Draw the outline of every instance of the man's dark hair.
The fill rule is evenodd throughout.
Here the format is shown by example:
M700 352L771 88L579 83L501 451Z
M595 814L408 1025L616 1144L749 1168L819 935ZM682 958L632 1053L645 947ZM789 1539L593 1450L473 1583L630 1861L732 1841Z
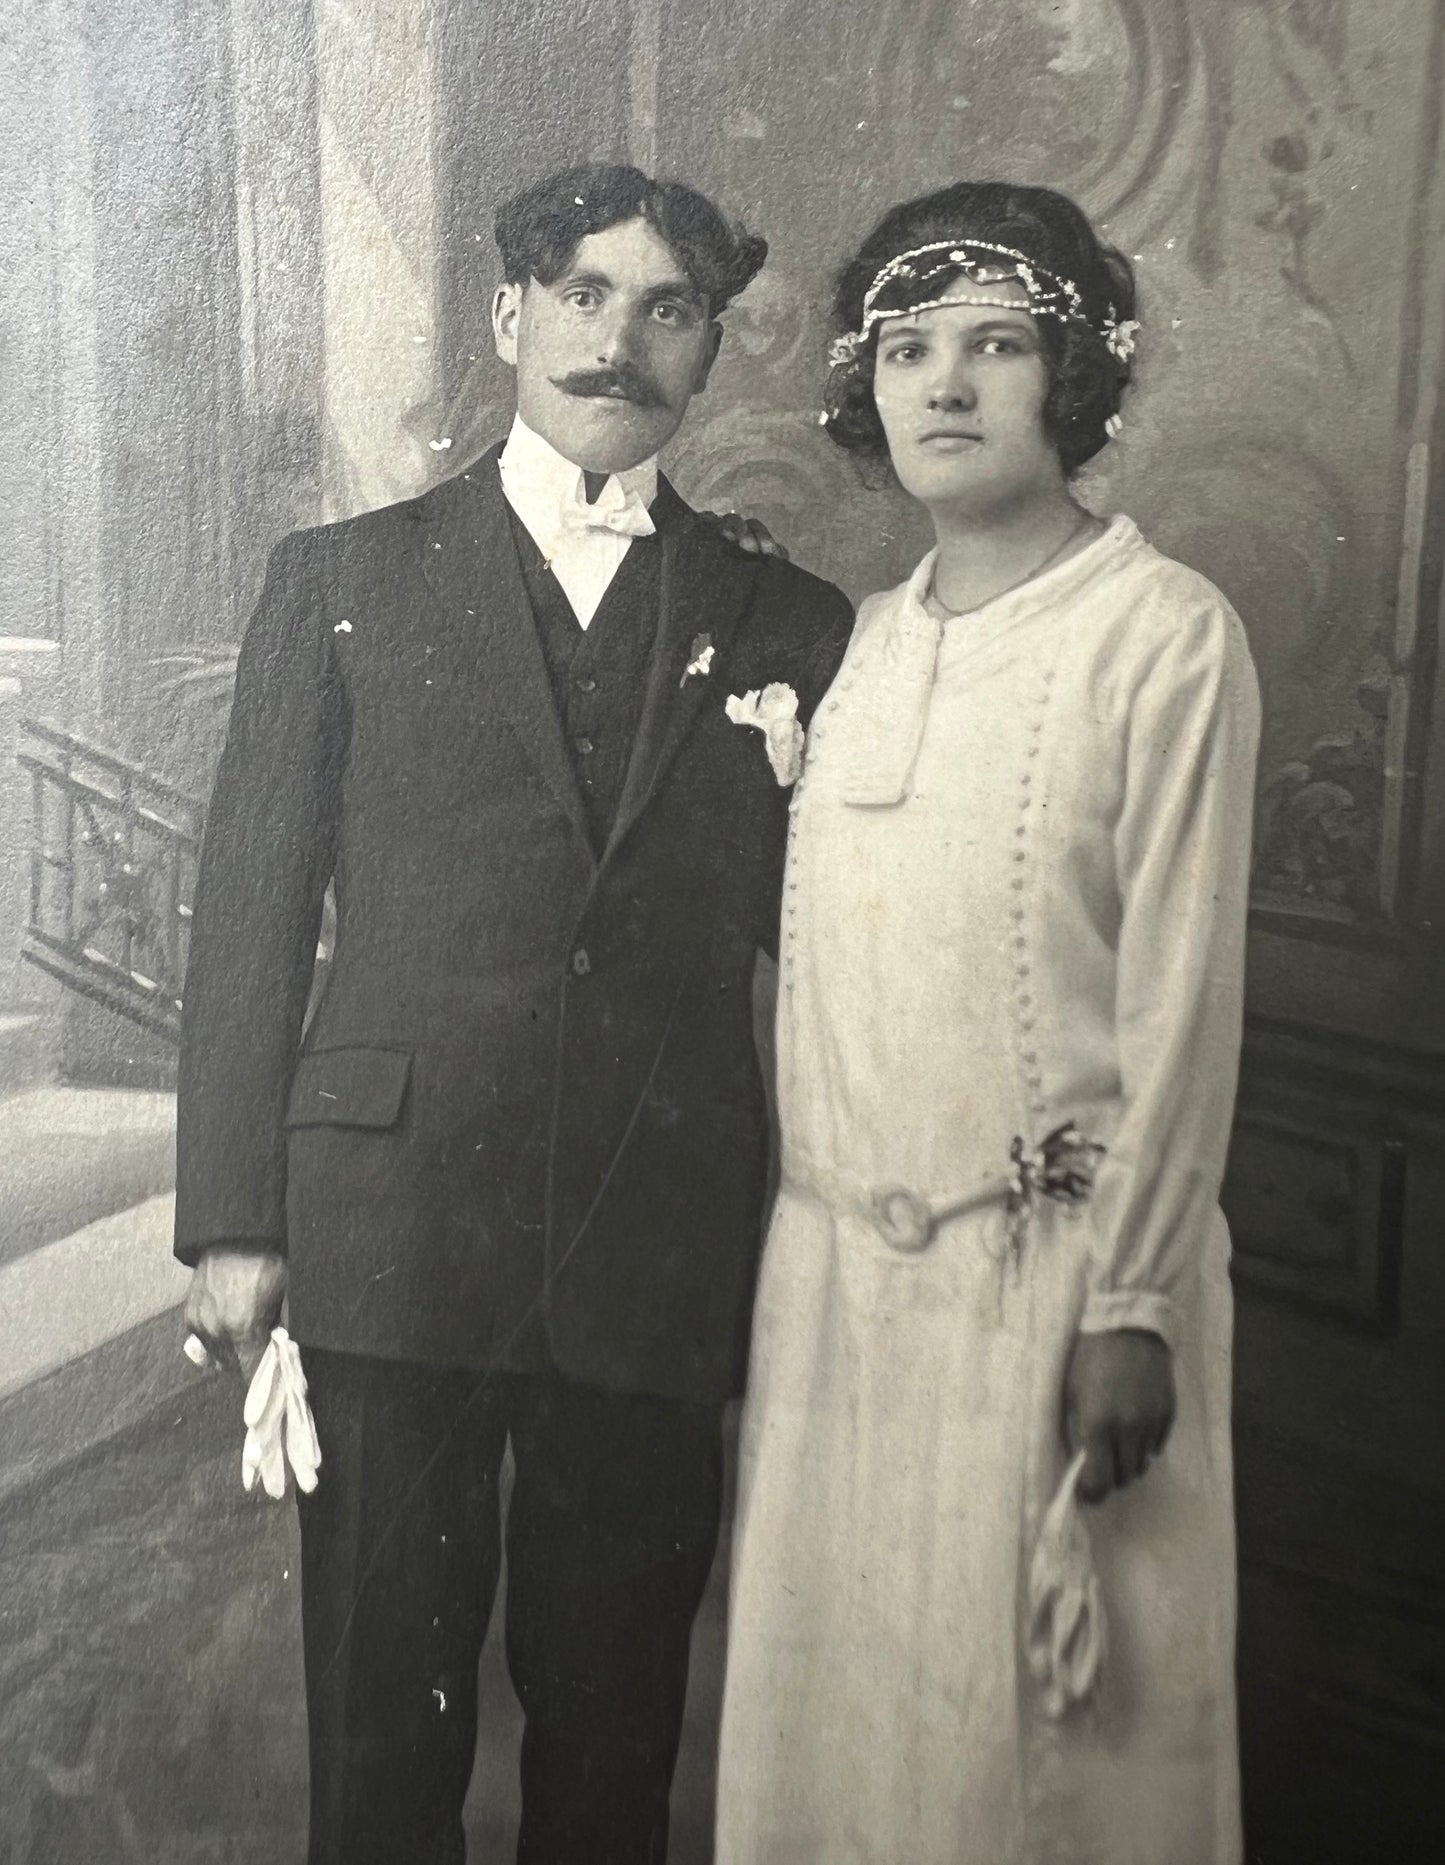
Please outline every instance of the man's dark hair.
M643 218L669 246L712 317L717 315L757 275L767 255L767 242L728 220L708 198L680 182L654 180L633 166L584 163L542 179L509 198L497 211L494 232L507 282L551 284L568 268L581 239L632 219Z
M1099 239L1085 213L1067 196L1047 188L991 181L956 184L890 209L836 278L833 317L840 334L861 328L864 295L881 268L895 257L937 241L972 238L1015 249L1079 288L1089 327L1044 316L1036 320L1050 384L1042 416L1066 474L1073 474L1106 444L1106 422L1117 413L1132 374L1130 363L1110 351L1099 329L1110 306L1120 321L1136 316L1135 280L1128 258ZM873 397L877 325L856 363L835 371L828 389L826 429L839 446L866 456L887 458L887 443Z

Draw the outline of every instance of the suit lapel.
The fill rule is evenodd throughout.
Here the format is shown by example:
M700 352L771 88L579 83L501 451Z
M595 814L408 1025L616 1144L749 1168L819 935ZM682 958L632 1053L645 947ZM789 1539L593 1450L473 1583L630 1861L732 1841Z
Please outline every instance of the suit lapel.
M653 510L661 531L662 553L658 626L646 699L615 820L603 861L610 857L653 798L693 724L708 702L721 706L725 698L716 679L706 674L682 679L700 637L712 644L715 664L725 663L729 644L745 611L758 573L758 561L724 542L714 526L696 515L663 478Z
M570 819L592 863L596 863L580 791L566 744L535 620L518 562L497 467L499 448L493 448L445 489L450 496L443 518L443 560L432 573L449 600L475 612L474 667L490 708L505 721Z

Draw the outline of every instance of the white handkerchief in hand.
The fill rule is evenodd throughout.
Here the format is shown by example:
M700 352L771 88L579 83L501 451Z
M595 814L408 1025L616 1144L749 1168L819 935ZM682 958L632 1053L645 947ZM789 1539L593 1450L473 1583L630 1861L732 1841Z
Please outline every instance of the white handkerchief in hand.
M1093 1563L1090 1535L1075 1492L1086 1455L1081 1451L1070 1465L1046 1513L1031 1563L1028 1654L1031 1673L1042 1687L1046 1713L1056 1720L1092 1694L1101 1673L1106 1649L1106 1621L1100 1587Z
M266 1494L277 1500L284 1496L288 1464L299 1489L309 1493L316 1488L321 1453L307 1397L307 1386L296 1345L283 1327L275 1328L247 1392L243 1415L247 1427L242 1460L242 1479L247 1492L254 1490L258 1479Z

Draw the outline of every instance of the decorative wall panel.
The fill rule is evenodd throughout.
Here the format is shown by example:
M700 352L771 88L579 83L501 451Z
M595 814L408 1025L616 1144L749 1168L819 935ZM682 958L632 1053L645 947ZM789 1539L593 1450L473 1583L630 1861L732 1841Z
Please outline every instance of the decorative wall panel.
M1236 1276L1306 1307L1364 1326L1389 1329L1397 1320L1407 1153L1403 1141L1361 1136L1332 1106L1294 1108L1292 1116L1243 1107L1236 1119L1224 1203L1234 1236Z

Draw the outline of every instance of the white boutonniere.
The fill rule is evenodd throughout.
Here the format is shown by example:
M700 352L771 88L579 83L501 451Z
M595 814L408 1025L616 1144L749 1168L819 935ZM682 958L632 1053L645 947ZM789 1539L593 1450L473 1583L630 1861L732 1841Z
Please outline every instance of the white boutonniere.
M706 677L710 672L715 650L710 635L703 633L694 637L691 647L691 657L683 673L679 687L684 687L690 677Z
M779 785L788 786L797 782L802 770L805 733L797 717L798 697L790 685L773 682L760 690L751 690L742 696L730 695L726 702L726 716L734 723L753 727L763 732L768 759Z

